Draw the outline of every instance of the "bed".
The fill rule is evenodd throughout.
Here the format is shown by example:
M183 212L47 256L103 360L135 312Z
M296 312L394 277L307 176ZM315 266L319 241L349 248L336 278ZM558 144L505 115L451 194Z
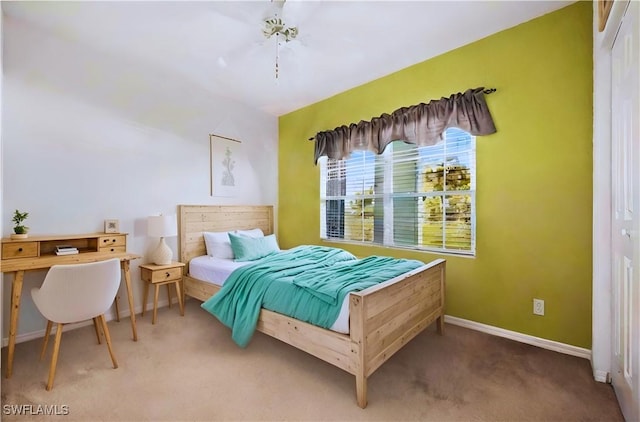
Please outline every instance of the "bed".
M350 293L348 300L348 333L326 329L265 309L260 312L257 330L282 341L321 359L355 376L357 405L363 408L367 406L367 378L396 352L435 321L439 333L443 334L444 326L445 259L437 259L421 267L364 290ZM183 290L185 295L204 302L220 290L219 286L192 276L189 270L189 262L193 259L207 254L203 233L237 230L249 230L259 228L266 235L273 233L273 206L257 206L179 205L179 257L186 265Z

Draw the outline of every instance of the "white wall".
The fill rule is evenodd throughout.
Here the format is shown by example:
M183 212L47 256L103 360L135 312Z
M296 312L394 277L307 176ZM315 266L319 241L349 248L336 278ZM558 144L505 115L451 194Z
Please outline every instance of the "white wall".
M176 213L177 204L277 204L277 118L209 92L179 74L164 70L133 57L125 57L112 52L100 51L62 34L45 33L22 22L4 17L4 75L2 95L2 234L9 237L12 227L10 216L16 208L30 213L27 223L31 235L84 233L102 231L105 219L120 219L120 231L128 233L128 251L148 256L158 240L146 237L146 216L159 213ZM209 133L214 133L241 140L244 158L236 170L240 176L238 194L232 198L210 197ZM45 272L26 273L19 324L18 341L44 329L45 323L30 300L30 288L42 282ZM138 267L145 259L132 261L132 276L137 313L141 310L142 287ZM4 275L3 338L7 336L11 275ZM121 287L121 313L128 314L126 295ZM177 257L177 237L166 240Z

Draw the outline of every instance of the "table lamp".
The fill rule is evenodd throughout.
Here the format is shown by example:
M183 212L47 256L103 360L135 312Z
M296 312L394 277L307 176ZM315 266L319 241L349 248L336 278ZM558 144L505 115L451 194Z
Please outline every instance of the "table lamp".
M165 242L164 237L177 236L177 221L175 215L159 215L157 216L149 216L147 222L148 236L153 237L159 237L160 239L158 246L152 253L150 258L155 265L167 265L171 263L172 257L172 251Z

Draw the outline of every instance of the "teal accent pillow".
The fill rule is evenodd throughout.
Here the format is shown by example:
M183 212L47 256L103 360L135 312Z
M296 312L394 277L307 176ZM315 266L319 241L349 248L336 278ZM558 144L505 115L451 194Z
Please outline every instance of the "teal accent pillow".
M256 238L230 233L228 235L235 258L235 261L251 261L262 258L275 252L280 251L276 238L274 234Z

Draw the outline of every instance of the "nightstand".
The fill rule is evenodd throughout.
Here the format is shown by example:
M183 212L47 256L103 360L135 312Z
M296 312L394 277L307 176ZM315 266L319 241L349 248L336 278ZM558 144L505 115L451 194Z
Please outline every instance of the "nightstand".
M178 300L181 315L184 316L184 308L182 291L183 273L184 263L178 262L172 262L171 264L165 265L158 265L150 263L140 265L141 275L142 280L145 282L143 300L142 317L146 309L147 298L150 284L155 286L152 324L155 324L157 316L157 305L160 286L166 285L169 302L169 307L171 307L172 300L171 295L171 284L174 284Z

